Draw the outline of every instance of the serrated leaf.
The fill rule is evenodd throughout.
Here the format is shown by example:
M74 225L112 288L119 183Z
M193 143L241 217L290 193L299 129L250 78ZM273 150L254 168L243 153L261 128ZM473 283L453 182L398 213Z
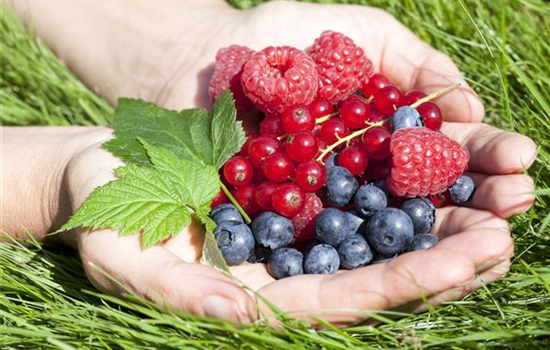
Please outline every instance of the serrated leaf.
M211 113L203 109L190 109L179 112L163 109L153 104L134 99L120 99L114 120L115 138L105 143L104 147L127 163L139 164L145 166L150 166L150 162L144 149L137 139L142 139L152 145L168 149L181 158L220 168L229 158L239 151L246 139L240 120L236 122L236 112L232 96L229 92L224 92L216 102Z
M226 272L229 272L229 268L218 246L217 240L212 233L206 231L203 247L202 255L201 259L201 263L205 264Z

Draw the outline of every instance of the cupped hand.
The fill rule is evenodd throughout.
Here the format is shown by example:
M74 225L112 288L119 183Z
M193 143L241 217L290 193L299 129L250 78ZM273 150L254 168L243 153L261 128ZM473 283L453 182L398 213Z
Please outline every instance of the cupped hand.
M245 264L231 268L235 279L199 263L203 237L200 225L194 224L161 245L141 251L137 235L120 237L113 231L80 232L78 246L89 277L98 288L111 293L119 293L123 290L103 273L108 273L140 295L162 304L169 304L193 313L242 322L273 313L253 292L257 292L283 311L314 323L313 317L321 317L339 326L355 324L368 317L364 310L397 309L407 311L419 311L426 307L425 300L434 305L460 298L484 284L494 281L508 271L514 246L505 218L527 211L533 202L533 181L523 172L535 161L535 144L525 136L499 130L481 123L484 115L484 107L450 59L422 42L395 19L382 10L360 6L318 5L274 1L246 12L229 11L227 16L217 16L216 12L206 13L193 24L198 39L192 47L178 47L176 38L166 52L170 56L163 70L170 77L148 85L148 90L142 94L169 108L179 109L208 104L206 85L211 71L204 67L213 60L218 49L235 43L258 49L268 45L291 45L301 48L308 46L325 29L340 31L351 37L364 48L376 68L405 91L415 89L430 92L457 82L462 83L459 89L437 100L446 118L442 131L458 141L470 152L469 170L477 185L477 191L467 207L448 207L437 210L433 232L443 240L432 249L404 254L389 262L331 275L302 275L275 281L267 272L264 264ZM112 169L121 163L101 148L98 143L76 156L68 168L69 190L75 210L92 189L114 178Z

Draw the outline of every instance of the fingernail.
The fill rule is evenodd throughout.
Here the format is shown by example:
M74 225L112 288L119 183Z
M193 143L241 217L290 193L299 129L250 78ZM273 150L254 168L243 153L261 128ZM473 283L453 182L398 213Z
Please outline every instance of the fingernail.
M217 296L209 296L204 299L202 305L204 314L208 317L217 318L225 320L235 321L239 319L238 312L238 308L236 303L230 300L223 297Z

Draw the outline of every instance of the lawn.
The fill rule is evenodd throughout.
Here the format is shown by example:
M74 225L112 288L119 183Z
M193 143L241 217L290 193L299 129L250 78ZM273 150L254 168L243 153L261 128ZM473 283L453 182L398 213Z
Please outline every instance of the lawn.
M382 7L391 12L424 40L452 57L473 87L483 99L487 110L487 122L505 129L528 135L539 145L539 156L529 173L537 183L537 199L532 210L509 221L517 244L511 271L503 279L477 291L463 299L419 315L407 315L392 321L379 314L380 325L316 331L282 316L282 329L273 329L261 322L238 328L229 323L196 317L184 313L168 314L160 312L152 305L142 300L123 300L99 293L87 280L77 255L66 248L36 245L30 248L12 244L0 244L0 348L5 349L299 349L419 349L423 348L482 349L489 348L550 349L550 343L550 67L550 3L540 0L462 1L428 0L384 0L361 1L343 1ZM109 124L113 108L90 91L71 74L37 38L24 31L9 11L2 11L0 22L2 35L0 53L0 102L2 125L86 125ZM236 7L248 8L261 1L229 0Z

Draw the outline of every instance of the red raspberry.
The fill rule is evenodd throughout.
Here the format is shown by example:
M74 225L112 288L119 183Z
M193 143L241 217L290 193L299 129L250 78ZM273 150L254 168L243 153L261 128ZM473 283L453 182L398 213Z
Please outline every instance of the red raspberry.
M247 62L254 52L254 51L244 46L233 45L228 47L220 49L216 56L216 62L214 72L209 85L209 95L213 103L225 90L230 89L234 97L237 110L242 111L250 110L253 106L251 102L245 95L241 86L241 77L244 64Z
M316 218L323 209L323 205L321 200L318 196L313 193L307 193L305 196L305 203L304 207L300 213L295 216L292 220L294 228L294 236L296 240L307 240L315 238L315 233L314 226Z
M246 96L255 104L258 109L267 113L281 113L288 108L298 104L309 104L315 97L318 85L318 77L313 60L304 51L288 46L274 47L270 46L254 54L244 66L241 81L243 90Z
M315 41L309 52L310 56L314 59L319 77L319 95L333 103L343 100L357 90L364 84L368 82L369 78L373 75L373 64L366 56L363 49L355 45L352 39L341 33L330 31L325 31Z
M458 177L466 170L469 159L469 153L457 142L447 136L424 127L398 129L391 137L390 150L392 157L392 165L391 172L388 182L388 189L392 195L408 197L424 197L430 195L436 195L444 191L455 182Z

